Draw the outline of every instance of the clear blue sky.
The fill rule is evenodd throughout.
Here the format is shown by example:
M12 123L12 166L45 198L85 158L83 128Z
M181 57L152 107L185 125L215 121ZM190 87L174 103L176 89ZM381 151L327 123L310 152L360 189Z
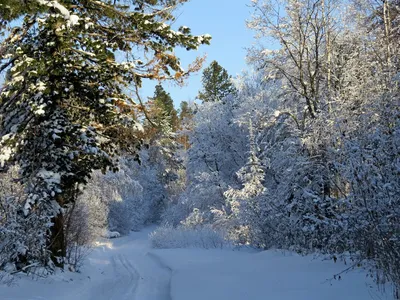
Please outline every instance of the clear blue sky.
M245 21L251 17L252 9L247 5L252 2L249 0L191 0L183 5L177 13L178 17L175 25L178 27L184 25L192 29L192 33L196 35L209 33L212 37L211 46L201 46L198 51L187 51L183 49L176 50L176 54L181 58L182 65L184 68L197 57L207 53L207 59L203 67L207 66L214 60L218 61L228 72L232 76L239 74L246 68L245 58L246 54L245 48L251 46L254 41L253 36L254 33L246 28ZM174 86L170 83L164 83L163 86L171 95L174 100L175 106L179 108L179 103L182 101L194 100L201 86L201 76L202 70L187 80L187 85L182 88ZM143 87L141 94L144 99L148 96L152 96L154 92L154 85L146 82Z

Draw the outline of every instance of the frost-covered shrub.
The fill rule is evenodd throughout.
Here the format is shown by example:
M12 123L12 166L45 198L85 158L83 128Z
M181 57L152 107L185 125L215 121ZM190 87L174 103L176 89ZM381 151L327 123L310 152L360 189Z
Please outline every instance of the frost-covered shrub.
M131 179L123 181L117 179L118 183L117 186L119 189L110 203L108 218L108 226L111 231L116 231L122 234L126 235L132 230L139 230L143 225L145 223L148 212L148 208L143 201L142 196L143 189L139 182ZM120 174L118 177L124 175ZM125 179L129 179L126 176Z
M9 286L13 284L15 279L9 272L4 271L0 270L0 284L4 284Z
M133 161L125 161L129 169L130 175L133 178L138 181L142 188L142 202L143 206L147 207L147 212L144 216L145 218L144 223L149 224L158 223L165 208L166 204L170 197L170 193L167 191L174 180L168 180L164 177L169 177L165 173L165 169L173 170L165 165L164 157L156 147L150 145L150 149L142 150L140 153L141 164Z
M95 241L100 235L102 231L102 228L99 223L102 219L97 219L97 217L104 216L100 212L103 208L100 203L95 200L97 199L90 199L94 202L84 201L88 198L81 197L72 205L66 211L65 216L65 228L66 250L66 255L65 260L70 266L71 270L79 270L87 254L89 254L92 247Z
M163 226L168 225L177 226L190 214L191 210L190 206L186 197L188 195L184 192L178 200L178 203L170 205L170 206L166 208L161 217L162 222L161 223Z
M34 266L38 265L38 259L46 266L49 262L49 253L45 250L46 240L45 224L50 221L47 217L43 217L39 214L33 213L27 218L22 213L22 206L26 196L22 186L17 181L19 175L18 168L14 167L7 172L0 174L0 271L4 270L11 272L19 270L30 271Z
M175 228L171 226L163 226L158 228L150 234L150 241L153 248L158 248L162 249L171 248L201 248L205 249L222 248L228 246L228 243L220 233L208 226L193 228L187 228L180 226Z
M85 216L86 218L80 220L80 222L86 226L89 233L90 231L90 236L94 236L96 237L103 236L107 228L107 218L109 209L108 207L108 203L105 198L102 197L102 185L105 184L102 180L102 174L95 172L92 177L85 189L79 196L77 200L75 209ZM78 217L75 219L79 221Z
M117 172L107 172L105 175L97 171L92 174L92 178L84 192L80 197L81 200L88 211L88 221L92 231L99 231L99 235L105 236L107 230L127 234L132 230L139 230L145 223L151 213L151 207L152 203L144 201L143 196L143 187L138 181L135 173L137 166L127 158L122 158L120 162L120 170Z
M204 223L205 222L204 213L199 210L200 209L195 208L189 215L185 220L181 221L181 225L182 223L183 227L188 228L196 229L202 226Z
M363 116L360 121L363 126L363 131L344 140L343 148L337 153L336 166L345 181L348 191L343 198L346 210L342 211L343 227L346 233L339 237L345 241L352 252L356 253L359 258L372 260L376 265L377 269L383 271L380 280L387 279L400 286L400 139L400 113L396 96L387 103L383 99L377 107L372 107L372 112Z

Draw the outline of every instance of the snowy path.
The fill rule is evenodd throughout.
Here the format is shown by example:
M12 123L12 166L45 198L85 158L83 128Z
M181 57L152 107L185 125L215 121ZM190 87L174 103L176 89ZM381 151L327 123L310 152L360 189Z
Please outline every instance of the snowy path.
M223 250L179 249L156 250L151 248L147 237L153 228L148 228L138 233L133 233L129 236L110 240L104 240L90 255L80 273L63 272L47 279L35 280L24 278L18 282L18 286L8 287L0 286L0 300L205 300L323 300L393 300L389 287L387 294L381 294L371 280L367 278L364 270L358 269L348 274L343 274L343 280L327 280L347 267L342 263L335 263L308 256L304 257L288 252L272 251L256 252Z
M77 299L103 300L171 300L170 290L171 274L171 270L164 266L155 255L149 252L150 248L148 240L148 233L151 231L147 229L139 233L135 233L130 236L112 240L112 246L108 249L92 254L89 260L94 266L100 261L108 261L107 266L101 273L105 274L105 278L92 286L88 293L86 290L76 296Z
M139 233L133 233L129 236L103 242L91 253L81 274L67 272L59 274L54 278L50 279L35 281L24 279L14 287L0 287L0 299L5 300L79 300L171 300L171 270L163 264L156 255L149 253L150 249L148 235L151 229L147 229ZM28 297L25 288L31 290ZM24 289L19 288L24 285Z

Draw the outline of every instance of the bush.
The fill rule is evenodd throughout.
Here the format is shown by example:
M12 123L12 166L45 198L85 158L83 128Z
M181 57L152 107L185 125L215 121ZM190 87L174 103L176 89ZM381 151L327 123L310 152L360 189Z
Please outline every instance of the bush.
M44 229L49 220L33 212L29 217L25 217L20 213L25 197L23 186L17 182L19 176L17 167L13 167L4 173L0 173L0 272L5 271L1 276L0 280L4 280L7 276L3 274L14 272L18 270L29 272L31 267L36 266L38 257L43 265L48 265L48 253L44 250L46 233Z
M89 254L93 244L100 232L97 228L93 226L92 221L91 209L95 208L93 205L90 209L80 198L74 205L67 210L66 209L65 228L66 256L65 261L70 267L70 271L78 270L82 265L85 257Z
M153 248L163 249L186 248L196 248L211 249L222 248L228 246L228 243L220 233L208 226L193 228L177 227L175 228L171 226L163 226L158 228L150 234L150 241Z
M83 193L79 198L83 205L87 207L88 213L87 219L91 228L95 231L98 230L97 236L103 236L107 235L107 230L114 231L126 236L132 230L139 230L145 223L148 217L151 203L148 203L143 200L143 188L138 181L134 180L134 176L131 169L128 161L122 159L120 163L120 171L115 173L111 172L104 174L98 171L93 172L92 177L89 183Z

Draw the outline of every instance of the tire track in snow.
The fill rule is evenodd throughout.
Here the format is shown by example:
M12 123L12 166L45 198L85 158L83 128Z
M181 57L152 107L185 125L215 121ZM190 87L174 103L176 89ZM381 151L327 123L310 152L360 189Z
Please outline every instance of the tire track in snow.
M165 269L169 272L171 273L173 272L171 268L162 261L160 257L155 254L151 252L149 252L145 254L158 264L161 268Z
M151 254L148 252L142 253L140 257L136 256L135 259L134 264L140 275L136 296L135 300L172 300L171 293L171 277L172 273L171 269L167 267L158 261L156 256Z
M117 257L121 264L127 271L129 275L130 279L128 285L126 293L124 295L124 299L129 299L127 298L133 299L137 288L140 276L138 272L129 261L126 256L126 255L121 254L117 256Z
M151 252L148 252L146 255L155 262L159 265L159 267L167 271L169 276L168 277L167 290L168 288L168 298L164 299L167 300L172 300L172 286L171 288L172 276L173 270L161 260L161 258L155 254Z
M130 300L134 299L135 291L137 287L139 276L137 272L127 260L125 256L121 254L116 254L109 257L110 265L108 275L105 279L98 282L88 290L82 290L74 299L108 300Z

